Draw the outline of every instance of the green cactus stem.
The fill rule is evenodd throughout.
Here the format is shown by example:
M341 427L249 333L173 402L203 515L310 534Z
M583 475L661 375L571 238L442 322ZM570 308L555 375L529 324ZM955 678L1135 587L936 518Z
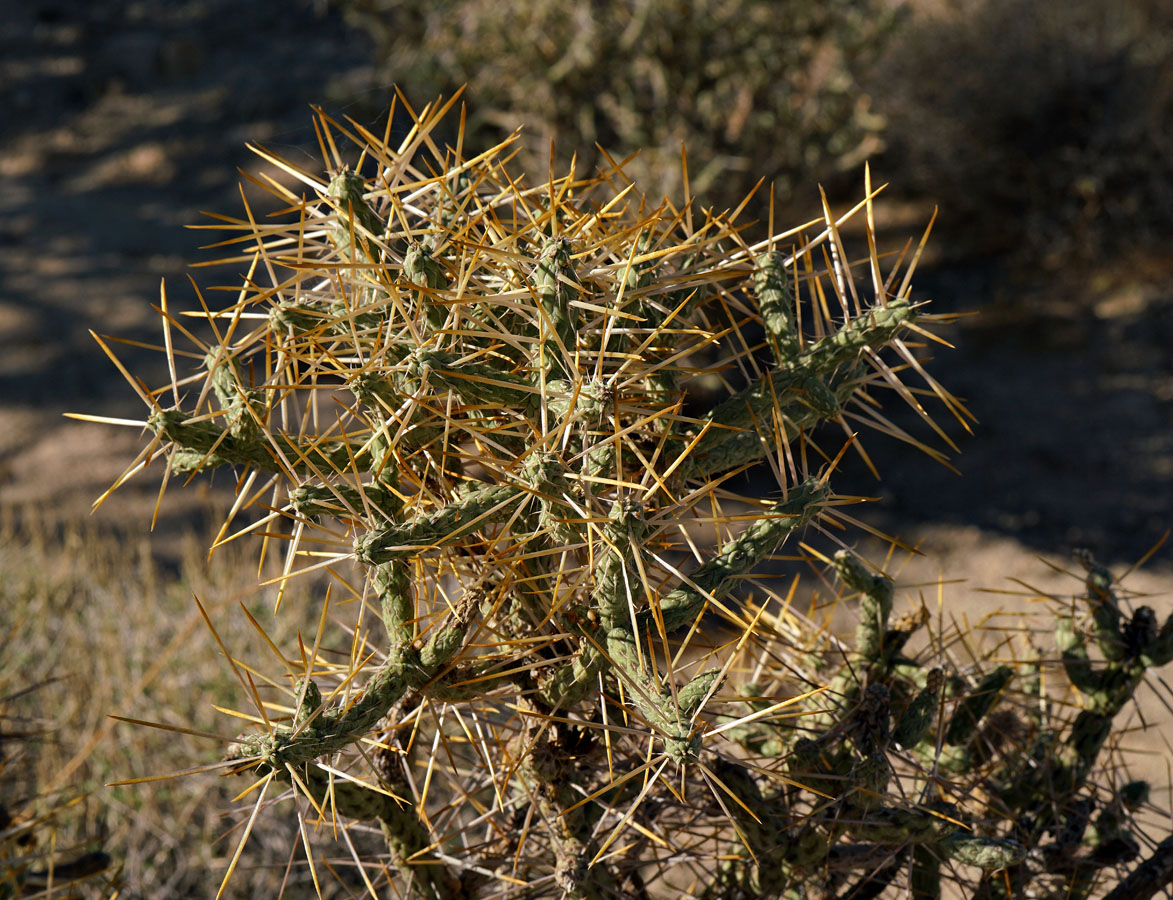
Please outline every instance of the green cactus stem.
M1015 675L1011 666L999 666L982 679L964 698L956 707L946 729L945 738L946 743L955 746L961 746L967 743L975 733L978 725L998 700L1001 693L1009 684Z
M479 525L504 519L512 512L512 507L524 494L520 489L508 484L487 484L469 490L461 499L421 518L415 522L401 524L367 533L354 540L354 552L356 559L366 564L377 565L399 559L417 555L422 551L435 548L465 536Z
M429 247L423 243L413 241L404 256L403 273L408 282L421 288L412 292L416 303L423 306L428 324L433 330L438 331L444 327L448 316L446 307L437 301L433 293L445 287L446 280L442 267L432 256Z
M243 758L255 757L263 764L278 772L286 765L299 765L345 748L370 731L407 690L425 688L458 653L467 637L467 625L473 611L471 602L463 606L460 614L438 628L430 639L417 648L415 636L415 606L405 563L393 561L375 567L371 586L379 598L383 618L390 641L386 658L366 684L359 699L345 709L326 711L315 720L315 727L301 730L279 727L243 740L239 752Z
M768 338L778 366L793 364L800 351L800 346L793 308L793 300L782 253L772 252L757 257L753 279L754 291Z
M883 654L884 646L883 641L888 629L888 621L892 611L894 596L894 587L891 580L879 575L873 575L855 555L845 550L839 550L834 558L835 570L846 585L860 594L859 623L856 634L856 653L866 662L878 661Z
M378 262L379 254L372 243L382 237L384 225L365 200L366 185L361 176L345 167L333 176L327 188L327 196L338 209L336 217L327 227L329 237L340 256L353 260L359 259L356 248L362 250L362 257L373 263Z
M690 455L689 476L701 477L757 461L776 448L780 437L790 442L805 429L835 413L857 387L851 378L840 375L836 381L826 384L822 379L830 378L841 366L854 362L865 349L882 347L902 328L914 320L913 310L906 302L872 310L846 324L836 332L817 341L790 366L775 369L716 407L701 420L701 429L708 427ZM774 427L775 409L782 413L783 435L777 434Z
M577 344L577 332L570 304L583 289L571 263L569 241L560 238L547 241L541 250L533 278L543 317L542 332L547 335L543 343L544 366L551 377L560 378L568 377L570 372L565 359L574 355Z
M690 573L689 583L666 594L660 599L660 609L665 630L669 633L692 624L710 598L720 600L732 590L738 576L747 572L775 550L787 536L805 527L820 510L827 496L826 488L814 481L808 481L791 489L789 496L766 511L759 520L739 536L722 547L719 553Z
M177 410L156 410L148 420L148 428L175 445L171 462L172 471L178 474L212 469L226 465L250 467L262 472L280 473L287 472L303 475L318 475L344 468L350 459L342 442L333 441L316 444L303 444L280 432L239 436L233 433L232 428L222 428L214 419L204 416L197 417Z

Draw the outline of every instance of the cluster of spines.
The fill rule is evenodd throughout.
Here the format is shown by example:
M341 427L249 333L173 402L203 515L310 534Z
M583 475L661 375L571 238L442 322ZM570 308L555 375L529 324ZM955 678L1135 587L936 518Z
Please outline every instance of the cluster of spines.
M268 185L297 212L289 227L259 226L250 219L230 224L249 243L250 274L236 305L207 317L216 342L200 345L206 374L191 413L157 399L182 382L147 395L153 439L144 459L162 450L173 474L233 466L241 473L236 514L260 506L271 488L270 512L223 540L287 521L293 526L284 574L291 577L299 560L336 575L363 607L377 609L386 637L332 668L318 658L284 661L295 712L284 721L262 714L228 753L236 766L291 785L321 814L379 820L401 879L422 897L467 896L476 886L496 894L597 896L633 889L663 874L667 858L686 861L713 898L792 888L820 870L855 871L882 863L894 879L909 852L916 893L938 891L943 859L989 869L1022 866L1026 845L1005 834L981 834L940 797L895 801L893 756L960 777L986 765L972 750L979 725L1003 696L1015 673L1008 666L969 680L902 655L918 616L890 623L894 590L887 580L842 553L833 563L844 583L861 597L856 647L821 689L805 700L729 683L745 654L804 645L779 619L770 627L727 602L739 583L796 531L846 517L835 508L828 482L834 456L814 444L817 424L838 420L850 432L861 422L904 436L868 409L870 390L887 385L925 415L885 348L923 372L903 340L929 319L908 301L908 276L882 278L874 248L866 262L877 294L863 305L829 214L811 241L796 232L750 248L729 216L709 216L698 230L689 209L648 208L621 181L621 168L588 182L570 176L530 189L506 171L505 146L471 160L439 151L430 137L444 108L418 116L399 149L355 126L364 159L343 165L323 116L323 151L337 173L327 183L263 154L315 192L306 202L275 181ZM447 757L452 802L425 815L427 802L410 776L425 708L461 710L459 736L435 724L429 773ZM1080 734L1102 728L1136 686L1133 669L1095 682L1106 699ZM739 498L723 486L764 458L779 477L771 500ZM709 372L729 385L727 398L697 411L689 380ZM741 632L730 647L712 648L700 632L706 613L717 612ZM692 520L714 523L717 548L680 561ZM1072 784L1084 782L1103 739L1069 764ZM1169 639L1163 631L1146 644L1139 624L1128 633L1155 662ZM964 410L934 380L927 387L963 420ZM723 509L731 500L749 504L743 528ZM1069 637L1072 677L1092 683ZM1104 604L1095 608L1105 634L1118 624ZM803 243L790 255L778 250L785 236ZM829 461L820 474L808 473L808 457ZM466 859L448 851L453 840L465 841ZM517 845L502 849L520 816ZM355 750L374 741L370 765ZM257 285L258 268L270 272L271 286Z

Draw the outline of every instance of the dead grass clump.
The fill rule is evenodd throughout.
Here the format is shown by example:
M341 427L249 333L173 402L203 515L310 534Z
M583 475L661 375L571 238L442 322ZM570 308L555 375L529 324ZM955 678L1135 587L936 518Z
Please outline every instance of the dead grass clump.
M148 538L130 539L86 525L46 526L26 517L19 527L10 518L0 525L0 605L7 625L0 648L0 715L5 723L0 788L10 820L1 830L27 825L3 857L20 862L25 891L46 889L51 861L58 889L73 876L98 868L99 851L114 865L82 888L88 896L106 895L114 883L127 884L135 897L213 896L232 845L233 820L223 816L238 785L215 777L153 780L159 776L216 759L222 746L192 733L224 727L214 707L228 705L239 689L192 597L197 596L210 615L242 603L262 622L272 607L273 596L255 588L255 557L246 561L228 545L208 563L200 549L207 541L190 536L178 574L162 571L153 560ZM254 830L253 838L271 851L257 858L280 859L293 837L277 818ZM275 894L284 877L292 888L302 875L281 870L248 872L243 880L259 888L271 882ZM233 656L256 636L238 632L220 634ZM183 728L176 731L125 725L113 716L154 721ZM283 601L297 606L303 595L291 590Z

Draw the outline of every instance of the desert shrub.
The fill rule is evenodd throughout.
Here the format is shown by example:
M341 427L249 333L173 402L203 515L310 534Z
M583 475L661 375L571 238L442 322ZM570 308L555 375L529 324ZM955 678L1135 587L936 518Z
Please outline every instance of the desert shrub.
M516 170L544 179L553 140L560 149L554 165L563 172L575 152L583 174L603 161L596 143L619 160L638 150L641 155L623 168L649 196L683 196L679 154L686 143L693 191L707 204L723 207L738 202L761 177L776 185L781 199L801 180L841 167L853 167L879 145L881 126L858 79L884 45L898 18L893 4L876 0L838 0L822 3L799 2L624 0L586 3L465 0L425 3L396 0L345 0L342 7L350 20L374 38L382 72L398 83L412 86L414 96L453 92L467 83L470 138L480 147L501 139L520 126L524 128Z
M1101 266L1105 258L1138 242L1155 245L1167 239L1173 227L1173 170L1167 163L1173 148L1173 70L1170 66L1173 22L1168 4L1143 0L1107 4L1091 1L1025 4L1014 0L987 0L922 13L898 35L872 88L889 126L890 158L900 168L902 189L919 191L942 205L957 249L996 251L1027 267L1053 269L1089 258Z
M220 541L256 536L267 554L282 552L281 585L315 573L331 579L294 640L279 641L257 625L256 656L226 653L242 699L228 714L242 732L222 747L224 769L244 778L229 879L262 815L284 805L299 830L298 872L353 893L434 898L875 896L887 889L937 898L948 885L981 898L1034 895L1146 897L1173 874L1173 841L1165 840L1140 867L1149 786L1124 774L1114 728L1149 670L1173 659L1173 616L1162 625L1090 557L1080 598L1053 598L1039 630L1025 618L982 634L915 603L898 612L893 582L836 542L853 521L830 485L838 461L869 427L941 457L928 443L896 429L878 408L885 393L911 404L943 440L931 410L968 420L963 406L925 372L916 354L937 320L908 296L919 252L880 257L868 198L844 216L748 243L735 216L650 203L615 173L532 184L508 170L509 143L478 154L441 147L432 137L448 107L426 107L400 142L320 118L325 175L259 152L290 180L262 179L282 209L217 222L247 273L234 302L197 312L210 328L203 338L168 311L163 324L174 381L152 390L129 378L146 405L144 461L159 460L173 482L213 469L232 469L238 492ZM823 581L805 613L797 581L761 577L805 559ZM855 637L837 638L818 611L856 604ZM864 217L865 251L849 253L839 229L851 215ZM769 480L748 491L737 477L756 465Z

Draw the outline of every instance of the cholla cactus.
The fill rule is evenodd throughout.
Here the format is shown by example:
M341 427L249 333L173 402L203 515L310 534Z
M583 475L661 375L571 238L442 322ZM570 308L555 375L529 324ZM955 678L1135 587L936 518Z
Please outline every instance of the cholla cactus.
M232 662L249 694L255 726L225 750L226 765L253 778L250 814L227 880L261 808L282 797L297 813L314 880L324 875L307 832L322 820L340 830L369 895L425 897L760 897L820 890L867 897L896 882L935 897L946 874L968 883L970 867L1033 874L1052 857L1034 857L1053 818L1010 819L1048 797L1076 803L1112 717L1135 686L1136 666L1165 660L1169 625L1095 673L1068 631L1068 669L1103 702L1071 731L1038 711L1030 740L991 756L983 728L1017 676L1013 669L965 669L939 654L904 655L924 616L891 620L894 587L845 550L829 561L848 591L862 596L855 649L830 638L764 582L735 600L742 581L806 529L836 530L847 521L828 477L863 425L915 442L876 411L880 389L891 388L936 427L921 401L934 396L964 423L964 408L924 372L906 339L928 335L933 319L908 300L916 254L887 265L873 245L869 195L852 213L865 216L868 254L853 266L833 217L749 246L731 215L647 203L615 168L590 181L567 175L533 188L507 168L510 142L476 156L436 146L431 134L449 106L426 107L397 148L356 125L318 121L330 177L318 177L258 149L302 191L265 179L286 208L276 223L223 219L249 270L236 303L206 315L215 340L205 343L163 313L173 383L148 393L150 442L136 466L161 457L171 477L232 466L238 494L220 541L255 532L287 544L280 583L310 571L330 577L315 641L276 655L276 672ZM757 497L738 493L736 476L764 461L775 481ZM985 819L961 807L970 790L1005 785ZM349 832L354 821L378 825L385 847L367 857ZM1105 589L1095 602L1109 648L1122 628ZM177 330L195 341L201 371L181 378ZM1064 849L1056 858L1080 877L1100 863ZM1100 807L1118 833L1127 828L1123 809ZM324 626L347 609L342 641ZM1053 765L1022 764L1063 746ZM341 134L361 148L350 158L336 147ZM986 894L1002 890L1001 876L981 881ZM910 372L928 387L905 387Z

